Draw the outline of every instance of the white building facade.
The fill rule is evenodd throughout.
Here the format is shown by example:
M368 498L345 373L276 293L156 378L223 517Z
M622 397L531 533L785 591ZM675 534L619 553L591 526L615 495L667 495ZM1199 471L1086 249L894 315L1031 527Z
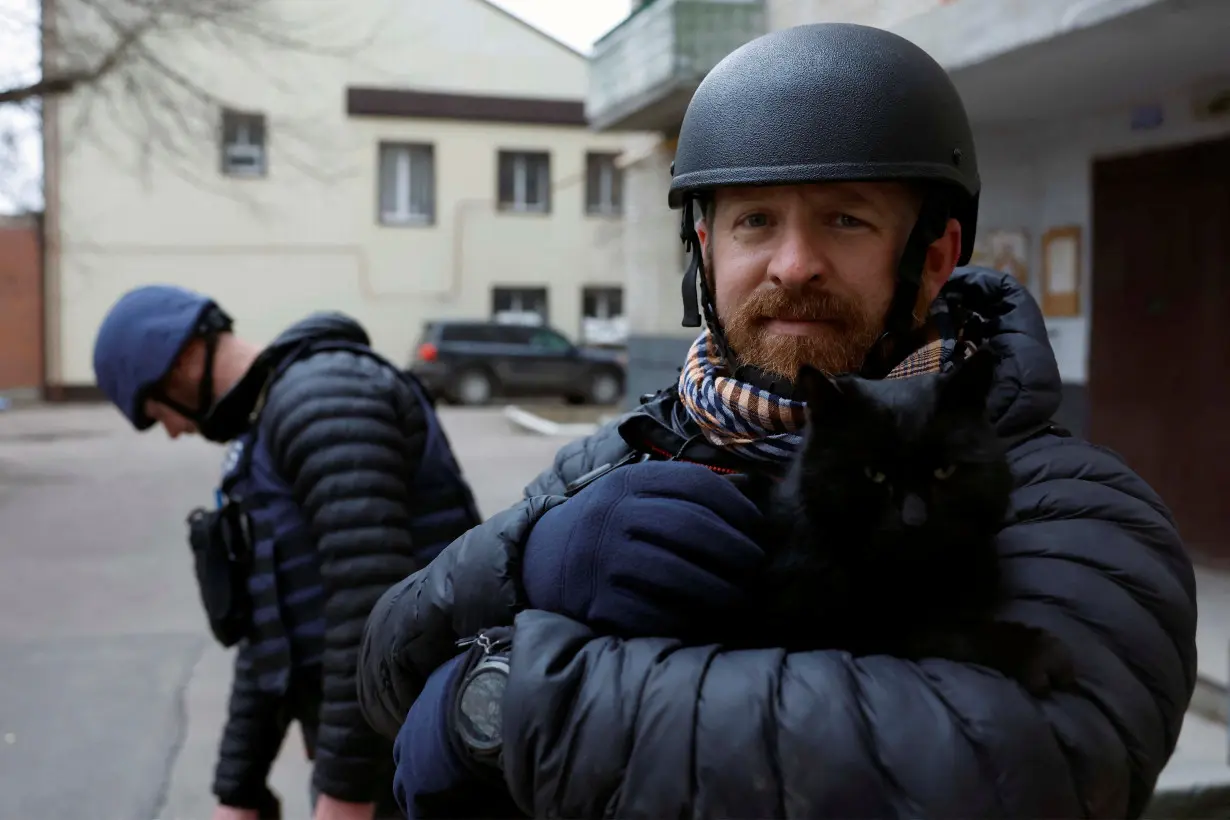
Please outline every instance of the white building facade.
M1042 307L1065 386L1060 421L1123 453L1173 505L1195 549L1230 554L1230 518L1215 493L1230 477L1230 440L1207 434L1230 401L1226 354L1230 349L1230 64L1230 3L1212 0L651 0L594 47L587 113L596 129L652 129L663 135L659 150L627 170L626 282L631 321L629 399L673 382L695 330L682 328L679 289L683 261L677 214L665 206L672 143L690 95L705 72L735 46L769 30L827 20L872 24L897 32L924 48L949 70L966 103L975 131L982 187L977 263L1007 269L1024 280Z
M348 3L274 3L276 30L310 45L300 48L221 42L192 31L155 41L177 68L225 105L194 105L185 97L181 111L202 121L180 123L166 110L149 115L151 100L124 93L122 76L98 90L49 100L45 111L46 195L46 394L53 399L88 394L94 384L90 349L105 310L127 289L150 282L178 284L211 294L235 317L240 333L262 343L312 311L332 308L352 315L368 329L375 347L394 361L407 363L426 320L464 318L547 323L577 341L622 344L624 187L618 156L643 149L644 136L589 130L583 112L587 64L581 55L483 0L358 0Z

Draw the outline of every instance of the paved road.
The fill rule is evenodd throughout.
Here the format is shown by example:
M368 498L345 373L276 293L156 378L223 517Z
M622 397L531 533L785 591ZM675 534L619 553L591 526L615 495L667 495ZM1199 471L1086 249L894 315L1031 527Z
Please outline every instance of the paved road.
M115 412L103 407L65 407L0 413L0 819L43 820L84 817L100 820L207 819L212 806L209 783L229 685L231 654L212 643L204 627L185 542L183 518L192 506L208 502L222 451L198 439L169 442L162 434L134 435ZM485 514L495 513L516 499L524 483L546 464L561 441L512 433L498 411L447 410L443 420ZM287 818L308 816L307 769L297 735L290 736L275 770L272 785L282 795Z

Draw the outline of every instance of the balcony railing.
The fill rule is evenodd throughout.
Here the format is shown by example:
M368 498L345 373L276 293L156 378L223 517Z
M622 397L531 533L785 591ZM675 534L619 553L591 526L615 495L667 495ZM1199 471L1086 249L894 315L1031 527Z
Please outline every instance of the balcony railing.
M677 128L693 92L708 71L733 50L767 31L765 0L654 0L639 8L595 44L589 67L589 89L585 113L591 125L598 130L646 130L670 132Z

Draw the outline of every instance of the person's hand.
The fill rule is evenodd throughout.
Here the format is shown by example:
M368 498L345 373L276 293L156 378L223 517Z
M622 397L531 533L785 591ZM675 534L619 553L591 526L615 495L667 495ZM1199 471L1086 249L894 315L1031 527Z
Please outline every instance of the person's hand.
M375 812L375 803L352 803L339 800L322 793L317 796L314 820L372 820Z
M464 785L468 778L468 770L458 753L452 738L448 715L453 701L453 692L464 670L468 653L462 653L435 670L428 679L423 690L410 709L394 744L394 794L401 809L412 817L419 813L414 809L424 794L451 794L453 790Z
M259 810L253 809L237 808L223 805L216 806L212 815L212 820L260 820Z
M527 537L521 578L531 607L564 614L599 630L625 636L667 635L680 638L721 634L720 624L737 618L739 610L749 605L749 581L761 567L765 556L757 541L765 525L761 511L728 479L694 463L650 461L617 469L543 515Z
M394 794L399 806L408 817L514 817L523 814L513 802L500 773L468 760L450 717L460 682L481 656L481 648L476 645L435 670L411 708L394 744L395 777Z

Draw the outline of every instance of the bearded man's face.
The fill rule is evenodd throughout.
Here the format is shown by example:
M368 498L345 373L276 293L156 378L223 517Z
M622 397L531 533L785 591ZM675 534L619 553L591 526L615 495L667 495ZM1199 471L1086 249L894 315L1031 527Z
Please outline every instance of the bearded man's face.
M907 185L877 181L796 185L724 188L717 191L706 218L698 228L705 249L707 275L720 323L740 364L748 364L791 380L805 363L831 374L857 371L884 327L896 281L898 264L922 203L917 193ZM946 268L935 285L925 270L922 297L928 304L953 268L954 258L934 258L928 253L928 267ZM960 248L960 230L953 219L948 236L939 241L941 257L949 246Z

